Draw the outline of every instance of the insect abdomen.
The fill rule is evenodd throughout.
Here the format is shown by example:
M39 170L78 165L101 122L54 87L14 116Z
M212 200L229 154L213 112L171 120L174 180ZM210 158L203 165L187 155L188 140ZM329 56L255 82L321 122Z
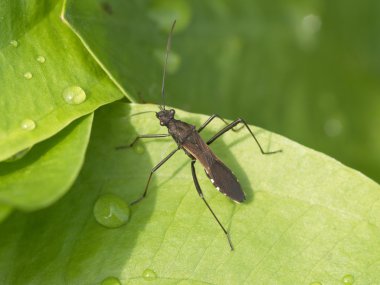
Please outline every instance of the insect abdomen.
M239 203L245 201L245 195L241 187L239 182L231 170L220 161L216 159L210 166L206 173L209 178L216 188L216 189L230 198L235 201Z

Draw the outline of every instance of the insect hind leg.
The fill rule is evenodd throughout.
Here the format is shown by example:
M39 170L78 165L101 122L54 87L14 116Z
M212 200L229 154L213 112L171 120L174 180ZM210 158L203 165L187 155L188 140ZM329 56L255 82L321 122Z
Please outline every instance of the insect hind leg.
M208 146L222 135L232 129L239 124L243 124L249 132L257 144L260 150L263 155L268 155L277 153L282 152L282 150L270 151L264 151L258 140L248 125L243 119L239 118L238 119L234 121L225 127L217 133L211 138L207 141Z
M191 165L192 174L194 183L197 191L200 197L206 205L221 228L226 236L232 252L234 249L233 245L228 232L224 227L217 217L216 215L208 203L205 199L203 193L201 189L197 178L195 169L194 165L196 161L197 160L192 160Z
M216 114L214 114L208 118L198 129L197 132L199 133L209 124L216 118L220 119L222 121L227 125L229 125L229 123L224 119L218 115ZM242 129L245 126L242 126L236 129L234 128L232 128L232 131L236 132Z

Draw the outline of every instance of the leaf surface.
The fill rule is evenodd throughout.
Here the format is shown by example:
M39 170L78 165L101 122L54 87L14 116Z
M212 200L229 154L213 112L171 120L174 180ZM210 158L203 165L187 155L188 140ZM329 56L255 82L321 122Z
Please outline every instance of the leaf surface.
M206 198L217 215L230 232L236 250L231 252L224 235L196 192L191 175L189 159L180 151L154 174L146 199L133 206L131 219L126 225L116 229L108 229L98 224L93 217L93 207L100 194L113 193L128 202L134 201L143 191L150 169L177 145L169 138L140 141L134 148L116 151L114 147L130 143L137 134L166 133L153 114L130 115L141 111L156 110L158 106L116 103L97 110L86 161L82 171L70 192L57 203L46 209L30 214L14 213L0 227L0 280L2 284L98 284L104 279L111 276L118 277L122 284L146 284L142 274L148 268L156 273L155 284L309 284L317 281L323 284L341 284L341 279L348 274L352 275L356 284L377 284L379 279L380 249L380 186L360 173L345 166L333 159L275 134L252 126L254 132L265 150L283 149L283 153L267 156L262 155L247 131L229 132L211 145L216 154L230 167L239 179L248 199L243 204L235 204L215 190L201 167L197 165L198 178ZM177 110L177 118L199 126L208 117ZM223 126L222 122L215 121L201 135L208 139Z
M5 159L53 135L65 127L75 119L92 112L100 106L116 100L122 97L120 90L114 85L76 36L63 22L60 16L62 8L62 1L34 0L25 2L21 1L5 0L0 3L0 80L1 91L0 110L0 161ZM64 97L65 89L76 86L80 87L84 92L87 98L80 104L68 104Z
M83 164L91 130L93 113L83 118L78 119L56 135L49 139L36 145L21 158L17 160L9 162L0 162L0 202L13 207L24 210L33 210L41 208L51 204L57 200L67 191L68 191L76 178Z
M6 218L12 211L12 207L8 206L9 205L0 204L0 222Z

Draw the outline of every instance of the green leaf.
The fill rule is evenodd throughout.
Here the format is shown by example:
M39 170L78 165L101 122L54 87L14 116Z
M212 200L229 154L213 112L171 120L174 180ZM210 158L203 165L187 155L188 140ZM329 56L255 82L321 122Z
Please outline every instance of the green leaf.
M204 195L217 215L230 232L236 250L231 253L226 239L216 222L197 194L192 179L188 157L180 151L154 174L146 199L133 206L130 220L126 225L115 229L108 229L97 223L93 215L94 204L100 195L110 193L120 196L127 202L133 202L143 191L151 168L177 145L169 138L140 141L133 149L115 150L116 146L130 143L137 134L166 133L153 114L130 115L141 111L156 110L158 106L116 103L97 110L86 160L82 171L70 192L62 199L51 207L31 214L15 213L0 226L0 280L2 284L98 284L107 277L118 277L123 284L144 284L143 273L156 280L155 284L309 284L316 281L326 284L341 284L341 279L348 274L354 278L356 284L378 284L378 268L380 257L380 186L363 175L320 153L307 148L278 135L252 126L254 132L265 150L283 149L283 153L266 156L261 154L256 144L245 129L227 133L211 145L216 154L234 171L247 195L247 201L237 205L215 190L198 163L196 170ZM177 118L199 126L208 116L192 114L177 110ZM224 126L222 122L215 121L201 133L205 140Z
M51 138L34 146L25 156L15 161L7 162L0 162L0 202L10 206L24 210L34 210L51 204L60 198L70 187L73 183L82 167L90 135L93 115L92 114L80 119L79 119Z
M118 86L123 90L127 90L126 96L132 101L137 101L141 95L143 99L152 99L147 97L147 91L150 95L159 94L161 67L162 57L157 58L155 52L164 50L165 46L166 36L162 36L159 32L156 25L147 19L146 11L147 7L147 1L111 2L75 1L67 0L63 16L73 30L83 41L87 47Z
M9 205L0 204L0 222L6 218L12 211L12 207L8 206Z
M0 112L0 160L4 160L18 152L32 146L38 142L50 137L62 129L75 119L92 112L101 105L114 101L122 97L121 93L87 51L81 42L63 22L60 16L62 5L61 1L46 1L34 0L25 2L21 1L5 0L0 3L0 83L1 89ZM66 89L77 85L86 93L86 100L80 104L68 104L63 96Z
M163 55L171 23L176 17L177 23L172 42L172 52L169 58L171 68L166 81L167 103L194 112L217 113L230 118L242 117L335 157L353 167L380 181L380 132L378 132L380 107L379 93L380 47L380 23L378 15L379 2L375 0L362 2L332 1L280 1L272 2L244 0L228 1L145 0L116 1L67 0L68 6L65 17L118 84L128 91L129 100L161 103L160 93Z

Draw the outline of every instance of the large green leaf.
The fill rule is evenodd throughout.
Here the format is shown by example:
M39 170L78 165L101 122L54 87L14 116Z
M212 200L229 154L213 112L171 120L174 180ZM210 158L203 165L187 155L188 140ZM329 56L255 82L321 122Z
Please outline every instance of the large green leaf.
M0 107L0 161L53 135L77 118L93 111L100 106L122 97L121 93L103 71L85 48L81 42L63 22L60 16L62 5L61 1L36 0L24 1L2 0L0 4L0 84L1 88ZM80 87L86 93L86 100L80 104L68 104L64 97L65 89L76 86Z
M92 114L83 119L79 119L51 138L34 146L24 157L16 161L4 162L0 162L0 202L10 206L25 210L34 210L49 205L54 202L59 198L70 188L82 167L90 135L93 115Z
M193 112L218 113L231 118L242 117L334 156L380 181L380 136L378 131L380 106L380 86L378 78L380 68L379 1L371 0L365 2L340 0L336 1L257 1L247 0L225 1L145 0L115 1L67 0L68 6L65 16L71 24L119 85L128 91L129 98L134 101L160 102L161 65L169 28L173 19L178 19L172 44L171 75L167 79L167 100L170 104Z
M1 204L0 205L0 222L6 218L12 211L12 207L7 205Z
M379 279L380 243L380 186L359 173L324 155L275 134L253 127L254 131L265 150L283 149L283 153L263 157L246 130L228 133L212 144L212 149L237 175L247 195L247 202L235 204L215 190L199 165L197 165L198 177L206 198L222 222L229 230L236 250L231 252L224 235L196 192L190 171L189 158L180 152L159 169L154 176L146 199L133 206L131 218L126 225L116 229L108 229L98 224L93 216L93 207L100 194L113 193L130 202L137 198L144 188L150 169L177 145L169 138L140 142L132 149L116 151L114 147L131 142L137 134L165 132L153 114L130 115L141 111L156 110L157 106L115 103L97 111L86 161L78 179L69 193L52 207L31 214L15 213L0 226L0 284L98 284L105 278L111 276L119 278L123 284L141 284L147 282L141 277L147 268L156 273L156 284L307 284L318 280L322 284L339 284L344 276L351 275L357 284L377 284ZM177 118L199 125L208 117L177 111ZM206 139L223 126L222 122L214 122L202 134Z

